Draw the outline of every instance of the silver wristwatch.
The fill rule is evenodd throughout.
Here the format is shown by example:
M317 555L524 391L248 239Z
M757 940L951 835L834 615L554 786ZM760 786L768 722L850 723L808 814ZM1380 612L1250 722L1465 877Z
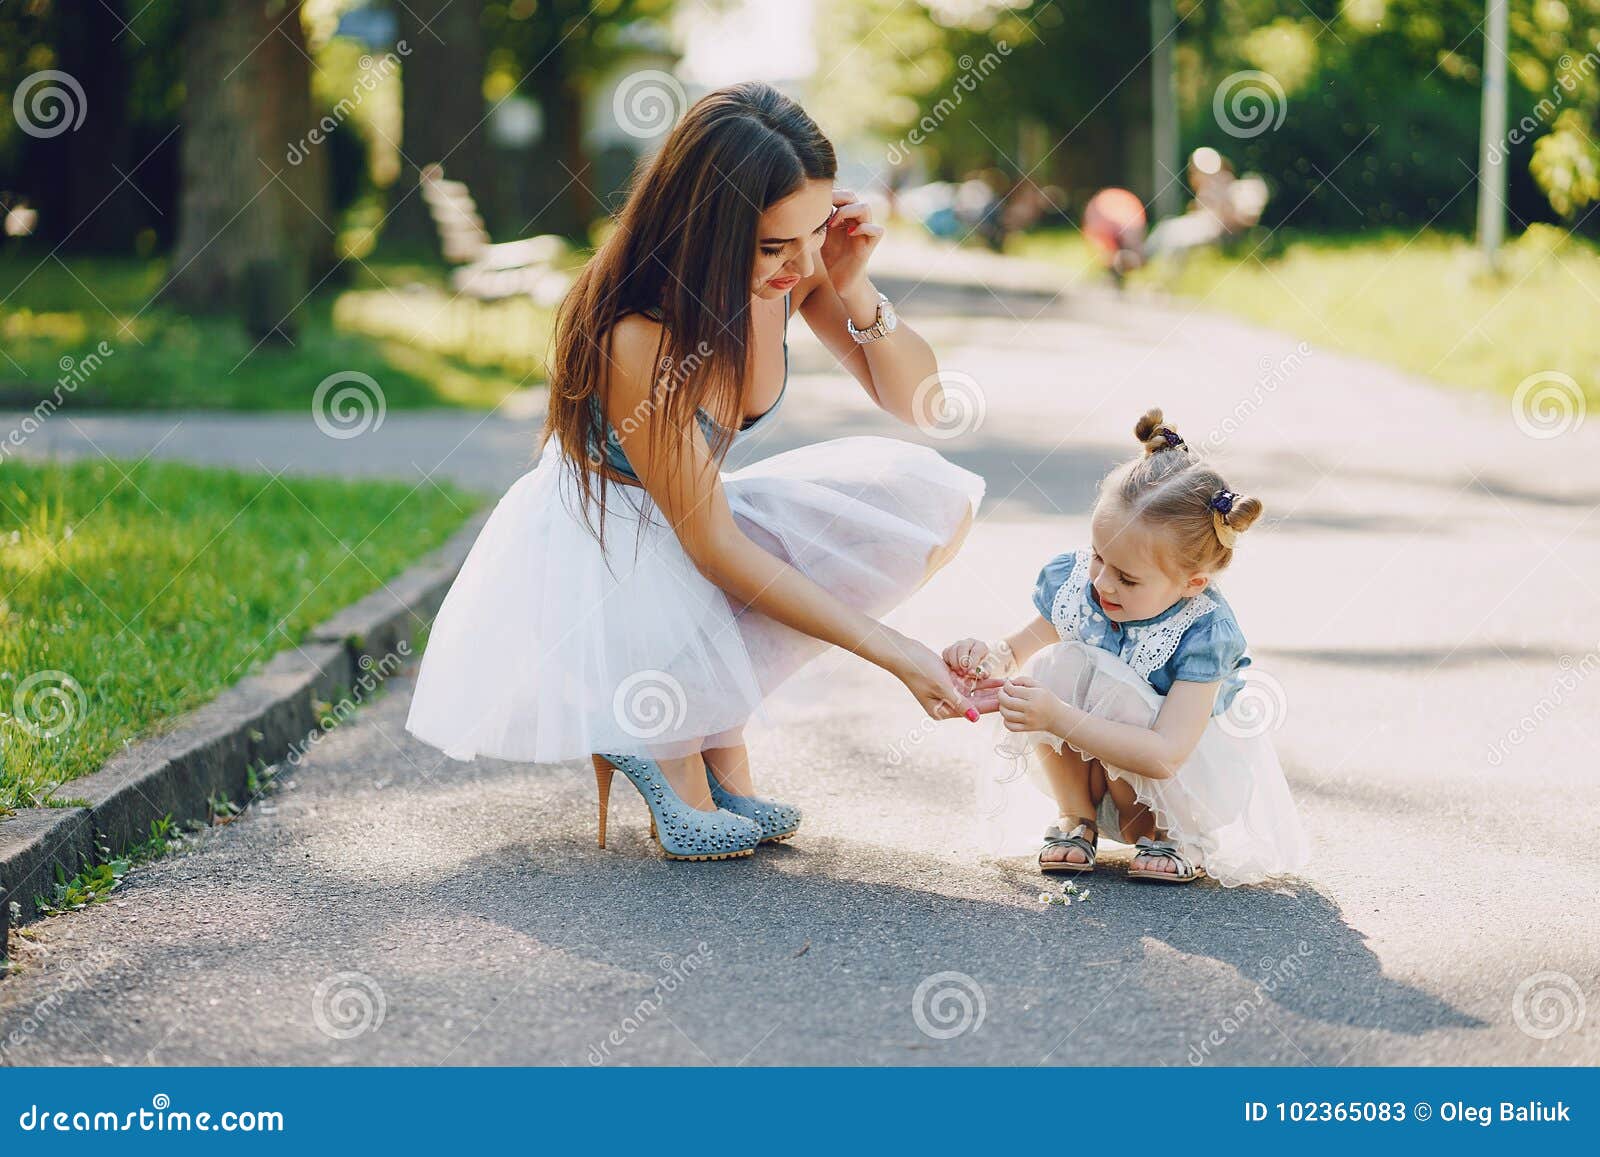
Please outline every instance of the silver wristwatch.
M893 306L887 297L880 291L877 313L873 324L864 329L859 329L854 325L853 320L847 317L847 330L858 345L868 344L894 332L898 324L898 318Z

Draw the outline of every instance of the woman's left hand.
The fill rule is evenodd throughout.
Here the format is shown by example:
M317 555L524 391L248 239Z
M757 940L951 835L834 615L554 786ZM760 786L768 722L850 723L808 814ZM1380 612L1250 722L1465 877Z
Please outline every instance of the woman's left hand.
M870 207L865 201L858 200L855 191L836 188L833 192L833 204L837 207L821 249L821 257L835 291L847 301L851 294L865 286L868 259L885 232L884 227L872 222Z

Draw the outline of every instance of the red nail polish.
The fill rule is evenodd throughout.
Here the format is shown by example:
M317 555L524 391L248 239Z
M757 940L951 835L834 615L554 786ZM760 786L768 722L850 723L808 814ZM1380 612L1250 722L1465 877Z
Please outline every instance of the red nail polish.
M965 717L970 721L974 723L979 722L980 714L976 707L969 707L965 713Z

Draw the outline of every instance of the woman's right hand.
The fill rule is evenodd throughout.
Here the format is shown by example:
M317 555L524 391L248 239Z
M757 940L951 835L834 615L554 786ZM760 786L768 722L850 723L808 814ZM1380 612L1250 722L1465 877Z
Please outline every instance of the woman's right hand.
M930 718L940 720L963 717L972 704L957 686L946 662L928 647L914 640L903 637L897 641L897 659L892 668L893 672L919 702Z

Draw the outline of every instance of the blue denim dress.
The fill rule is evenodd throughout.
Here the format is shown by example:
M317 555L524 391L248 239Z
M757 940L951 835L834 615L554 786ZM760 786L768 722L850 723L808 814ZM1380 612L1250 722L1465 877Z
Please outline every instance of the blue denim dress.
M1212 715L1224 714L1245 681L1241 671L1250 664L1246 641L1232 610L1214 583L1196 596L1183 598L1154 617L1117 623L1108 618L1099 605L1089 575L1091 552L1086 549L1061 554L1047 562L1038 575L1033 601L1040 614L1054 624L1061 640L1075 639L1119 656L1164 697L1176 681L1221 682Z

